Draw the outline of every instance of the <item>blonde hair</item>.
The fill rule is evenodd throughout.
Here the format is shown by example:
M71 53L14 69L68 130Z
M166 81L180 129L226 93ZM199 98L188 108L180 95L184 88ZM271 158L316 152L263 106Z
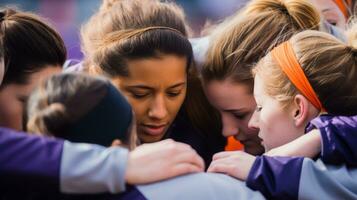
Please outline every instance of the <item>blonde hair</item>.
M354 115L357 111L357 89L356 85L357 75L357 38L356 25L354 25L349 33L349 43L345 44L334 37L326 33L315 31L305 31L297 34L289 40L293 48L298 61L306 76L322 104L328 113L336 115ZM290 81L278 65L272 58L269 52L257 65L253 70L254 74L258 75L264 80L265 86L265 93L282 102L285 107L288 107L295 95L299 93L295 87Z
M99 9L99 12L105 12L109 10L113 5L119 1L122 1L120 0L102 0L102 3Z
M263 57L270 48L288 39L296 32L307 29L319 29L320 18L317 10L306 0L253 0L237 14L231 19L229 19L217 28L211 39L211 44L206 56L206 61L203 67L202 74L204 82L208 82L212 80L222 80L229 78L235 82L247 84L252 92L253 78L251 71L252 67Z

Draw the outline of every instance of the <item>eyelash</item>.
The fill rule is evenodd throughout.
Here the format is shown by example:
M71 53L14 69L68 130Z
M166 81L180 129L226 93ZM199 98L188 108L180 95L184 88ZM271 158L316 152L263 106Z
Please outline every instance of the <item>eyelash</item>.
M327 22L334 26L338 25L337 24L337 22L333 21L329 21Z
M26 103L28 98L26 97L18 97L18 101L19 101L24 104Z
M260 112L262 110L262 106L257 106L255 110L256 112Z
M146 97L148 94L140 94L132 92L133 97L139 99Z
M132 92L131 92L134 98L135 98L139 99L144 98L150 94L145 93L143 94ZM167 92L167 95L170 97L175 97L180 95L181 93L181 91L177 91L179 92Z
M247 116L244 114L243 115L233 114L235 118L242 120L243 119Z
M167 95L170 97L175 97L179 95L180 95L181 91L177 91L179 92L167 92Z

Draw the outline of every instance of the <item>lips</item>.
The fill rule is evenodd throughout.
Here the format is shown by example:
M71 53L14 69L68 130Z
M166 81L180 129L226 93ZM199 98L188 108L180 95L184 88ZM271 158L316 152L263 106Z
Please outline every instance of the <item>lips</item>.
M167 125L166 124L158 125L153 125L143 124L142 127L143 131L148 134L154 136L156 136L164 134L165 129Z

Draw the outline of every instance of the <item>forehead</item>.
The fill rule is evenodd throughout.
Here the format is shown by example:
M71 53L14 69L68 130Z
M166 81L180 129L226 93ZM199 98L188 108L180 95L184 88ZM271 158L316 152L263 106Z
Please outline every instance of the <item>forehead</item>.
M185 57L180 57L173 55L165 55L158 58L152 58L132 60L128 61L128 65L129 77L122 77L121 79L126 80L122 83L143 83L151 85L158 85L175 83L179 81L186 81L186 68L187 62Z
M217 81L219 80L215 80L208 82L205 86L205 91L211 104L222 109L234 109L246 107L255 106L255 102L253 97L249 90L249 86L245 84L239 83L235 83L229 80Z
M255 99L259 99L265 96L266 96L265 89L264 79L261 78L260 75L256 74L255 78L254 79L254 89L253 91Z
M330 10L337 9L338 9L337 5L331 0L310 0L311 2L318 10L323 11L327 9L332 9Z

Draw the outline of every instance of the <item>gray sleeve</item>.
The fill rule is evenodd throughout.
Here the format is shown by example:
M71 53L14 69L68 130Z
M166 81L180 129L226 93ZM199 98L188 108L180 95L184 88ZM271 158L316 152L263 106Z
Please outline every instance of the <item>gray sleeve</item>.
M342 199L346 200L351 199L357 199L357 169L352 169L348 168L344 165L328 165L324 164L321 160L314 161L310 159L305 158L303 162L302 170L301 174L299 192L299 199L322 199L327 200Z
M241 199L258 200L265 199L261 193L252 190L247 187L244 182L240 181L229 176L223 174L211 173L196 173L182 176L167 180L151 184L143 185L139 185L137 188L147 199L152 200L183 200L181 199L190 200L195 200L199 199L210 200L232 200Z
M125 183L124 176L126 168L128 154L128 150L124 148L113 147L111 148L106 148L98 145L73 143L66 141L64 144L63 152L61 161L60 176L60 188L62 193L88 193L98 193L103 192L118 193L125 190Z

